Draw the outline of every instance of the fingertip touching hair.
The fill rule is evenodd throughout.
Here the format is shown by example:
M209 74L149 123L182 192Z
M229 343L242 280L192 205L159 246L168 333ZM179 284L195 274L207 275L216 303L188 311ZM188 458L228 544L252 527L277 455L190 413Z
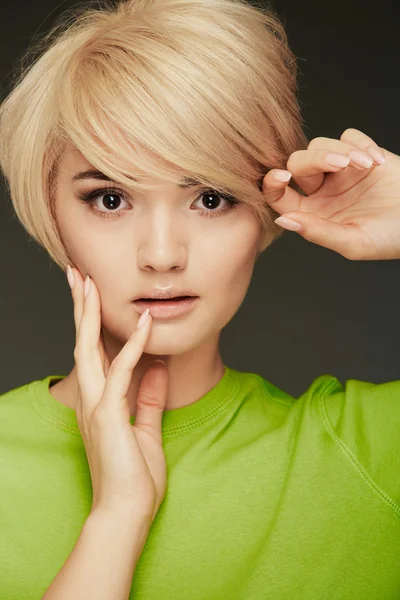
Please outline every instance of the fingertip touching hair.
M150 176L178 183L177 170L222 193L228 193L254 210L264 232L262 251L284 232L273 221L278 215L266 202L261 188L262 179L271 168L285 168L290 153L307 147L297 94L297 64L282 23L271 7L241 0L129 0L116 3L105 1L78 5L64 12L47 34L35 40L19 62L11 87L0 107L0 164L16 215L25 229L63 270L69 260L56 220L54 202L59 160L68 144L78 149L93 166L121 184L140 191L153 189L144 180Z

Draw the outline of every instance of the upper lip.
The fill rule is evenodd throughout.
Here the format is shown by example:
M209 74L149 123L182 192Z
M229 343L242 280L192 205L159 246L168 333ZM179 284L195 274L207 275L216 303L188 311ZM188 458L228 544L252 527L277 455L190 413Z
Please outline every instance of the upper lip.
M165 291L158 289L153 289L138 296L134 298L134 301L141 299L168 299L176 297L189 296L197 296L193 292L186 290L180 290L172 289Z

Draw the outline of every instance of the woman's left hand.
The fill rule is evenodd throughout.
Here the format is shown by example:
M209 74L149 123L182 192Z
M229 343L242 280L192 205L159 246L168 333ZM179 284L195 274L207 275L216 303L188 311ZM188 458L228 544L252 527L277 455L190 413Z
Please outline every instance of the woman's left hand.
M295 151L288 159L287 168L296 184L307 194L302 195L284 183L275 182L272 176L280 169L273 169L264 177L263 188L267 202L276 212L301 224L301 228L297 232L309 241L337 252L349 260L383 260L400 258L400 157L385 149L381 149L371 138L357 129L349 128L344 131L339 140L322 137L313 138L305 150ZM326 160L331 153L338 153L350 160L348 166L334 167L327 164ZM365 157L375 158L371 166L363 167L353 161L360 152ZM383 151L385 162L380 165L373 151ZM285 226L280 217L275 222L288 229L296 230Z

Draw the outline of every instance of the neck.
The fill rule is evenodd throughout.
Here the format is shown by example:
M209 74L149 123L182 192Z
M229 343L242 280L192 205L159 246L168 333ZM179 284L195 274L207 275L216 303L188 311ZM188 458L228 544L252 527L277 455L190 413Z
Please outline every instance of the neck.
M158 358L165 360L168 370L168 389L165 410L171 410L190 405L198 400L216 385L221 379L224 373L224 366L218 345L218 339L213 339L198 347L181 354L173 355L155 355L143 353L133 371L131 382L127 396L131 416L136 414L136 400L142 377L149 366ZM50 392L57 400L75 410L79 387L76 366L75 364L70 373L61 381L50 388ZM105 334L104 343L107 354L111 362L118 352L110 339Z

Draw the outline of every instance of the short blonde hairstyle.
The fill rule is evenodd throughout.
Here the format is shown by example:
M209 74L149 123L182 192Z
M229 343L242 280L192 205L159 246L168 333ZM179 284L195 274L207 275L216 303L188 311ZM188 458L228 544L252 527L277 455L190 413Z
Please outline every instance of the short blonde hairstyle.
M21 59L12 88L0 107L0 164L17 217L25 229L63 270L70 260L61 237L54 210L54 193L58 163L68 143L77 148L93 166L121 184L137 190L154 189L139 178L158 177L178 183L175 169L181 170L204 185L230 195L251 207L262 226L263 238L262 251L284 232L273 220L279 215L266 204L260 183L270 168L284 168L291 153L307 147L308 140L303 131L299 105L296 95L298 69L283 26L273 9L243 0L131 0L113 3L106 0L66 10L48 33L34 42Z

